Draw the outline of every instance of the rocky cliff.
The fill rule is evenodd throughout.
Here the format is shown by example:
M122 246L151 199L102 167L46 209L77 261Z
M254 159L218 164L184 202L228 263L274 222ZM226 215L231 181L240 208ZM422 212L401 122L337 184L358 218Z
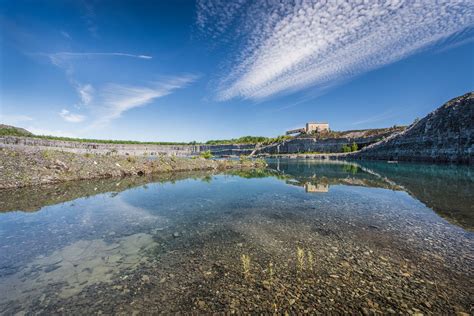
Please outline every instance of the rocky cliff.
M199 154L201 152L209 150L216 156L229 155L249 155L256 146L252 144L207 145L179 145L181 144L171 145L139 144L127 144L105 143L85 142L54 140L32 137L10 136L4 136L0 135L0 148L21 148L26 149L31 148L47 150L49 149L82 154L90 153L91 154L107 154L137 156L151 156L166 155L187 156Z
M470 92L449 101L422 119L414 123L404 131L391 136L381 141L364 148L360 151L351 155L351 157L361 159L393 160L408 161L442 162L465 163L474 163L474 145L473 140L474 118L474 92Z
M343 151L343 146L346 145L350 146L352 143L356 143L360 149L361 148L377 142L392 135L397 132L404 130L404 127L400 127L396 128L390 128L374 130L349 131L345 132L332 132L337 135L330 136L318 137L318 135L304 135L266 146L256 149L256 154L289 154L314 152L323 153L339 153Z

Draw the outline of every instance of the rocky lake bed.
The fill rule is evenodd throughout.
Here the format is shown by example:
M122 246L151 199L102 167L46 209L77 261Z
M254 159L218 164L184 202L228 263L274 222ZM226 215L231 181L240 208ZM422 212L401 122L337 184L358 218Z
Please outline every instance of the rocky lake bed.
M446 167L431 165L341 162L289 159L268 160L266 169L228 169L73 181L46 185L37 190L27 187L9 190L10 203L1 204L0 239L0 314L78 314L215 313L253 313L414 314L447 314L468 315L472 313L474 242L472 214L473 178L469 167ZM438 191L441 182L452 183L452 191ZM30 191L33 202L22 202Z

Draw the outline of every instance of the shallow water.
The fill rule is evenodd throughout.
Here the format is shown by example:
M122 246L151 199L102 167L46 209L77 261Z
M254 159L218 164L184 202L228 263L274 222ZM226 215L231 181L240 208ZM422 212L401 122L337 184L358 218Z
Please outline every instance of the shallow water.
M268 170L230 172L226 174L194 173L68 183L54 186L0 192L0 313L98 313L203 312L224 311L370 313L374 312L435 313L473 312L474 209L474 177L470 167L410 164L319 162L312 160L270 160Z

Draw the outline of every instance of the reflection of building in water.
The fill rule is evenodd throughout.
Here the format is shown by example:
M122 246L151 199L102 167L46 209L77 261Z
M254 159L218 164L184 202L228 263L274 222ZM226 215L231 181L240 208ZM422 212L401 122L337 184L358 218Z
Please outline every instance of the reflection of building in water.
M329 188L329 185L324 183L319 183L315 184L308 182L307 182L304 184L305 190L307 193L314 193L318 192L322 193L324 192L328 192Z

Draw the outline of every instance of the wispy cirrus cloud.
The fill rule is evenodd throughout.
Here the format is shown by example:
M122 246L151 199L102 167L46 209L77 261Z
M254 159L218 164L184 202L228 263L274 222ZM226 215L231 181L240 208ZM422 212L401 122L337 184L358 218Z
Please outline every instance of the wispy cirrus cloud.
M249 0L234 0L236 1L218 0L209 1L203 0L198 0L196 3L197 8L196 13L196 23L200 31L208 33L210 35L214 38L221 36L237 19L240 12L248 1Z
M144 106L154 101L159 98L166 96L178 89L183 88L195 81L199 77L188 74L180 76L166 78L160 81L151 82L147 85L143 86L126 85L113 83L106 85L100 92L101 99L99 104L96 108L98 118L93 126L98 126L106 124L112 120L118 118L125 112L135 108Z
M390 109L382 113L374 115L370 117L360 120L352 122L351 125L361 125L371 123L375 123L388 119L401 115L399 114L401 113L394 111L394 109Z
M65 67L64 63L76 59L84 58L103 57L126 57L142 59L152 59L153 57L148 55L136 54L132 54L120 52L56 52L58 53L41 54L47 56L51 61L55 65L59 67Z
M93 1L86 0L82 0L81 3L83 7L84 12L83 16L82 16L86 24L88 30L91 35L96 38L99 38L98 29L98 27L96 23L96 14Z
M176 90L184 87L196 80L198 76L190 74L163 78L157 81L152 81L144 85L137 85L113 83L113 80L103 84L84 84L76 79L75 68L75 61L87 58L110 57L120 57L133 58L145 60L150 60L153 56L115 52L109 52L105 53L97 52L60 52L49 54L41 54L48 57L52 64L64 70L69 81L76 91L81 101L76 104L76 108L87 112L90 122L82 132L99 127L103 127L113 120L118 118L125 112L138 107L144 106L160 98L170 94ZM63 109L59 114L65 121L76 123L83 122L86 118L85 114L73 113L67 109Z
M15 125L23 123L32 121L34 120L31 116L23 115L16 115L6 114L0 113L0 122L4 124L11 125Z
M260 99L283 93L289 93L311 87L330 86L341 81L397 61L428 47L454 34L474 25L474 2L467 0L412 1L395 0L383 2L375 1L293 1L287 0L254 2L242 0L234 3L220 0L198 1L197 25L200 30L212 37L231 32L237 35L242 41L236 55L229 57L229 65L220 78L216 97L222 101L234 98Z
M63 109L59 114L65 121L73 123L79 123L85 120L85 116L83 115L71 113L71 112L65 109Z
M70 40L71 38L71 37L69 33L65 31L60 31L60 34L65 38Z
M123 113L136 108L148 105L160 98L168 95L179 89L183 88L195 81L199 77L191 74L164 78L162 80L151 82L145 85L132 85L113 83L108 83L96 91L96 95L93 101L89 105L87 109L90 119L90 123L80 133L90 130L103 127L112 121L122 116ZM65 121L73 123L79 123L85 121L86 116L78 113L73 113L64 108L59 114Z
M94 99L95 89L90 83L83 83L76 78L74 66L76 61L86 58L113 57L121 57L143 59L147 60L152 58L152 56L117 52L57 52L59 53L42 54L38 54L49 58L51 63L64 71L70 84L76 91L79 97L80 101L74 105L76 109L81 109L90 105ZM86 118L86 116L81 114L75 114L64 108L59 114L65 121L75 123L83 122Z
M90 104L93 98L94 89L91 84L86 84L82 85L78 83L76 83L76 90L79 95L81 100L81 104L86 106Z

